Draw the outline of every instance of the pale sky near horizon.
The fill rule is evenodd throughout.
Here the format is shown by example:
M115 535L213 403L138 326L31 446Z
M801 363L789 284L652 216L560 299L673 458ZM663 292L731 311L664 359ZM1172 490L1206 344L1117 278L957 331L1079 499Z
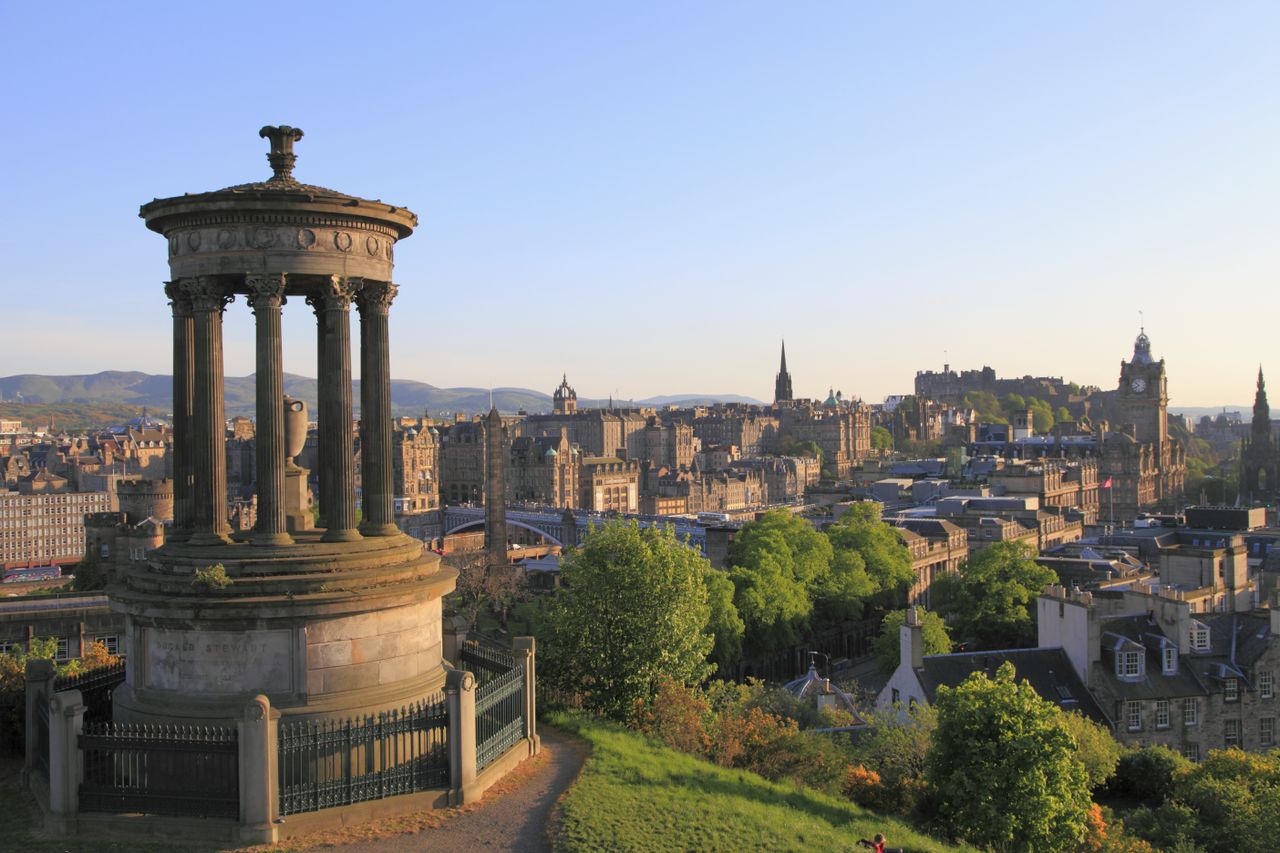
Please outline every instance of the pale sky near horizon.
M1259 362L1280 381L1280 169L1280 3L599 3L17 4L0 5L0 64L6 88L0 249L6 258L0 373L170 372L166 247L135 215L143 201L268 178L261 124L299 125L298 179L412 208L422 218L419 230L395 249L400 295L392 311L393 376L444 386L555 388L563 371L584 397L733 392L769 400L782 337L798 395L823 397L830 386L871 401L910 390L917 369L994 367L1000 375L1046 374L1113 388L1143 313L1156 356L1167 358L1173 407L1250 403ZM286 307L286 370L314 376L314 336L309 308ZM253 371L252 316L241 301L227 310L227 374Z

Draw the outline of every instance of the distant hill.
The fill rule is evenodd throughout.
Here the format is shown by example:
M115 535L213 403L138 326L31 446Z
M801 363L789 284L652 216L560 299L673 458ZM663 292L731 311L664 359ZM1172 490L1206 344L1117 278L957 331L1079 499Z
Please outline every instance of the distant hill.
M34 404L108 404L151 408L158 414L170 411L172 404L172 376L137 372L106 371L89 375L53 376L26 374L0 378L0 396L4 401ZM391 380L392 411L399 415L450 412L475 413L490 409L490 388L440 388L412 380ZM526 411L532 413L549 412L552 406L551 395L528 389L503 387L492 390L492 403L505 412ZM254 376L224 378L227 415L252 414L255 406ZM654 406L679 405L708 405L718 402L759 402L739 395L672 395L635 401L636 405ZM286 394L305 401L313 410L317 403L316 379L285 373L284 388ZM579 400L582 407L607 405L607 400ZM359 384L357 380L354 393L357 406L359 399ZM628 405L619 399L615 405Z
M1238 412L1247 421L1252 419L1252 403L1247 404L1239 404L1210 407L1170 407L1170 413L1183 415L1190 421L1194 423L1205 415L1216 416L1224 411L1231 412Z

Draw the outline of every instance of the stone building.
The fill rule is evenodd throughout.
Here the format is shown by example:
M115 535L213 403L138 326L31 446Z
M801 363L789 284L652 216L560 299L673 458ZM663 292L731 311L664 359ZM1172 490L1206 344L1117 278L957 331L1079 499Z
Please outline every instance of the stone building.
M398 515L412 515L431 511L440 508L440 448L439 433L433 425L420 422L415 425L404 425L393 430L392 439L393 489L395 497L395 510Z
M440 493L442 504L479 504L483 503L486 485L485 472L486 438L485 425L479 421L461 421L442 427L439 450L440 470Z
M736 446L743 458L753 458L761 456L771 451L779 435L779 418L773 414L757 412L753 407L737 405L715 406L703 416L693 418L692 426L694 435L704 448L719 446Z
M645 446L642 460L654 465L675 468L692 466L697 450L697 443L692 425L674 419L666 421L657 416L651 416L647 420L644 432Z
M780 368L775 381L775 390L774 403L790 402L794 399L791 376L787 368L785 352L785 342L783 342L781 348Z
M1035 496L1041 508L1062 514L1070 510L1078 511L1085 526L1097 523L1099 508L1098 469L1097 460L1088 456L1076 459L1050 458L1035 460L1013 460L1003 463L986 477L994 495Z
M69 489L67 480L42 470L20 480L18 492L0 491L0 566L6 568L58 564L65 565L77 562L85 551L85 516L111 511L112 497L105 492L79 492Z
M507 491L509 500L514 503L543 505L564 508L578 508L581 500L579 450L568 441L566 429L556 436L521 436L512 440L507 471Z
M816 458L796 456L766 457L736 460L725 466L735 470L754 470L760 472L762 487L761 503L768 505L799 502L803 500L806 490L818 483L821 475L820 463Z
M780 435L800 443L812 441L823 451L823 464L837 479L850 477L855 465L871 456L871 411L862 401L837 400L833 393L822 406L810 403L777 408Z
M1115 403L1120 425L1115 431L1104 432L1099 450L1099 478L1104 483L1111 482L1101 510L1110 520L1113 506L1115 521L1127 523L1149 508L1181 509L1185 489L1186 467L1185 448L1169 435L1167 376L1164 361L1153 359L1149 338L1142 331L1136 339L1131 360L1121 363L1121 373Z
M581 459L579 480L580 490L579 507L602 512L636 513L639 509L639 495L640 463L629 462L613 457L586 457Z
M965 529L946 519L918 519L897 519L893 521L896 531L910 553L915 579L908 594L908 604L931 607L931 587L938 578L958 572L960 566L969 556L968 534Z
M1164 745L1197 762L1211 750L1237 747L1257 753L1277 747L1277 718L1276 677L1280 669L1280 609L1242 613L1195 613L1185 595L1169 587L1156 594L1139 590L1076 592L1053 586L1036 602L1040 646L1061 646L1111 722L1116 739L1129 746Z
M162 546L165 538L165 526L173 521L173 480L142 480L121 481L117 486L120 508L119 512L100 512L85 516L85 546L82 554L86 563L114 571L127 564L144 562L149 552Z

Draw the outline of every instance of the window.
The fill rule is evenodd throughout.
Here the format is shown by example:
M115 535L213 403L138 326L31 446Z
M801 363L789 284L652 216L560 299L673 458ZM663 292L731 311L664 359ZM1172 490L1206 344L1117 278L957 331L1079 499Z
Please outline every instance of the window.
M1199 744L1185 744L1182 751L1184 757L1193 762L1199 762L1200 758L1200 753Z
M1257 680L1260 699L1271 699L1274 695L1274 689L1273 676L1271 671L1262 671L1257 674Z
M1168 728L1170 725L1170 704L1168 699L1158 699L1155 704L1156 720L1155 724L1157 728Z
M1210 650L1209 633L1208 627L1202 623L1193 621L1191 631L1191 645L1193 650L1201 652Z
M1240 731L1241 725L1239 719L1228 719L1224 721L1224 743L1226 748L1239 747L1240 743Z
M893 688L891 696L892 702L894 704L898 704L900 701L900 692L898 688Z
M1116 662L1116 676L1123 678L1135 678L1143 675L1142 657L1143 653L1139 651L1124 651L1117 653Z
M1275 723L1276 721L1274 717L1264 717L1259 719L1260 742L1262 746L1271 747L1275 745Z
M69 654L69 640L66 638L58 638L57 642L57 646L54 659L56 661L66 661L70 659Z
M1126 701L1126 717L1128 730L1133 731L1138 731L1142 729L1142 703L1139 701Z
M1162 654L1162 670L1165 675L1177 674L1177 648L1171 645L1163 647Z
M1234 678L1229 678L1224 681L1224 702L1239 702L1239 686L1238 679Z
M1198 719L1198 704L1196 698L1185 698L1183 701L1183 722L1184 726L1193 726L1197 725Z
M97 636L95 640L102 643L110 655L115 656L119 655L119 639L118 635Z

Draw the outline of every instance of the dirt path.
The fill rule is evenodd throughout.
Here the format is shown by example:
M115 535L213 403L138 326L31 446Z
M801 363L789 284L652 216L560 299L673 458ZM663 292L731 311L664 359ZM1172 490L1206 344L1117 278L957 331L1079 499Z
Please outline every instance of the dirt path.
M415 850L446 851L508 851L512 853L543 853L551 849L547 829L549 818L559 798L575 780L589 752L589 747L581 740L558 730L547 727L540 730L542 753L528 761L488 792L480 803L437 813L439 820L395 834L378 833L380 837L344 843L321 843L317 849L347 853L386 853Z

